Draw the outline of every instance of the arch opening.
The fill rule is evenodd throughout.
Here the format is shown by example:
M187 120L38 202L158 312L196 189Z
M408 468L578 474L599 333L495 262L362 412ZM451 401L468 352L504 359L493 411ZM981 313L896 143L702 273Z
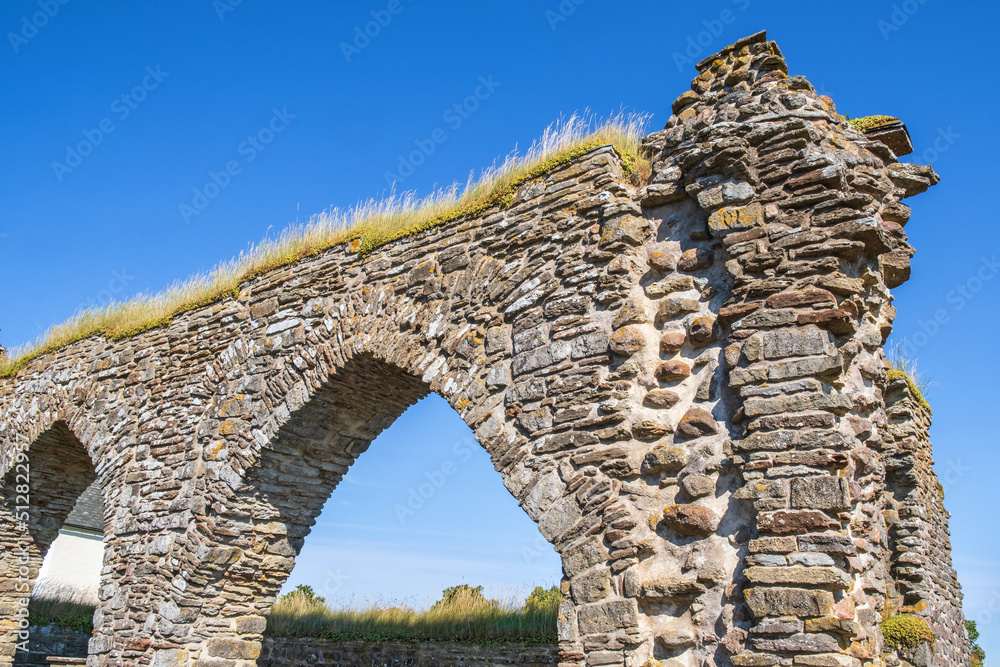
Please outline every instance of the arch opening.
M413 406L375 440L332 493L296 561L295 567L282 589L283 596L269 619L268 635L297 634L293 601L305 602L288 594L306 585L332 609L350 613L326 618L341 632L362 621L362 611L381 620L387 630L422 621L427 632L445 632L426 612L444 598L444 590L460 586L481 587L483 599L506 613L484 619L477 632L492 632L495 640L510 634L527 597L539 586L550 594L562 576L559 556L505 487L483 448L475 442L472 431L439 395L431 393ZM406 611L396 625L390 611L399 609ZM555 610L550 608L550 632L554 632ZM526 631L538 633L541 627L525 623ZM325 615L321 606L315 610L317 618Z
M15 665L45 665L47 656L85 658L96 605L104 551L105 520L101 485L94 465L86 448L64 421L55 422L35 440L0 483L0 510L3 514L0 556L0 577L6 584L0 592L4 621L18 628L7 636L3 648Z
M271 611L323 509L360 455L411 406L432 393L431 385L398 367L369 355L357 355L330 375L329 381L292 412L254 460L240 460L247 470L240 485L223 498L208 501L204 553L202 568L187 580L186 601L201 608L210 603L214 615L234 618L239 642L260 643ZM216 619L211 626L201 624L198 612L191 615L198 633L219 636L205 641L210 658L230 649L222 647L235 634ZM466 437L455 457L471 457L471 450L481 451L469 427L441 397L430 399L437 409L451 411ZM540 535L516 546L517 558L544 558L546 546L551 559L559 561L552 548ZM393 521L408 517L406 489L400 498L390 494L386 509ZM500 472L490 471L497 488L503 483ZM222 459L237 455L221 448L216 455ZM444 461L440 470L429 473L447 476ZM311 584L322 594L322 582ZM416 481L414 489L418 495L422 482ZM478 463L485 468L489 463L482 457ZM494 469L497 462L488 450Z

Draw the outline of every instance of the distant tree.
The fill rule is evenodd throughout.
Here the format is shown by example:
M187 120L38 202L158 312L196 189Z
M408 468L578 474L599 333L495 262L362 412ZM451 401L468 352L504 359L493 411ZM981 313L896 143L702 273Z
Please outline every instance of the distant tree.
M977 641L980 635L975 621L965 620L965 626L970 642L970 658L972 667L982 667L985 662L985 651L978 645Z
M311 586L305 585L298 585L294 590L282 596L281 600L288 602L299 600L311 604L318 606L325 606L326 602L325 598L316 595L314 590Z
M558 586L553 586L548 589L546 589L538 585L529 595L522 610L526 614L553 615L557 613L558 607L562 600L562 594Z
M435 603L431 609L438 609L459 603L468 605L474 607L481 605L487 605L493 607L499 606L499 602L495 600L488 600L484 595L482 586L472 587L466 584L450 587L445 589L442 594L442 599Z

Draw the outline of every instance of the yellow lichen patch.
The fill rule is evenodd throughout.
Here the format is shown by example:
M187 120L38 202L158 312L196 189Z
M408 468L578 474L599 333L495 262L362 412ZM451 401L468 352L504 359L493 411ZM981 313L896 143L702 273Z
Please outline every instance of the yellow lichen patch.
M234 426L232 422L228 420L220 424L219 431L221 435L231 435L234 431Z
M464 396L456 402L456 410L461 411L469 405L470 401L468 398Z
M219 453L225 445L225 441L220 441L206 447L206 452L208 456L211 460L216 460Z
M898 118L885 115L871 115L869 116L847 120L848 124L860 131L865 132L880 127L900 122Z

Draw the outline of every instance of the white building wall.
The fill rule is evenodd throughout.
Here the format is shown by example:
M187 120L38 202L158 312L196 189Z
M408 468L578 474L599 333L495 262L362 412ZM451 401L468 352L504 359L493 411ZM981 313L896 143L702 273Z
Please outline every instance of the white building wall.
M54 597L58 590L58 598L65 599L69 596L71 600L75 601L96 603L104 550L103 538L100 533L74 528L63 528L51 545L43 561L33 595L35 597Z

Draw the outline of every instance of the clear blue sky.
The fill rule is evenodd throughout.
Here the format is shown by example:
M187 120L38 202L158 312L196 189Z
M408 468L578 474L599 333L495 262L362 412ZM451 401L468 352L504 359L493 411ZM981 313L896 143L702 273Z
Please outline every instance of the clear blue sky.
M897 340L907 337L932 388L937 465L946 486L956 561L970 616L980 619L987 649L1000 656L1000 536L996 511L1000 456L989 412L998 401L998 356L992 354L1000 279L975 283L983 260L1000 253L997 213L985 200L995 188L997 5L988 2L948 3L938 0L795 3L750 0L677 3L591 0L478 2L300 2L277 5L256 0L188 0L170 4L66 0L10 0L2 5L0 152L5 164L0 186L0 339L7 346L25 343L84 304L155 290L231 256L267 233L332 205L345 206L385 192L387 172L400 173L400 157L435 135L434 150L401 184L422 193L464 178L519 145L525 146L559 115L589 108L604 114L623 107L653 113L652 128L662 127L674 97L688 89L695 61L741 36L766 28L782 47L793 74L804 74L846 114L892 113L905 119L917 148L912 160L932 159L943 183L915 200L908 232L917 252L913 280L897 290ZM294 576L319 586L322 571L339 563L350 580L330 597L380 595L424 600L455 579L504 587L557 581L559 564L550 552L527 564L519 553L538 533L507 495L481 451L470 456L420 513L401 525L393 513L394 498L452 456L452 446L469 435L440 400L430 399L411 411L370 450L331 500ZM386 25L347 49L375 12ZM478 109L460 115L449 109L479 91ZM918 335L936 315L944 322L930 335ZM66 154L81 141L86 155Z

